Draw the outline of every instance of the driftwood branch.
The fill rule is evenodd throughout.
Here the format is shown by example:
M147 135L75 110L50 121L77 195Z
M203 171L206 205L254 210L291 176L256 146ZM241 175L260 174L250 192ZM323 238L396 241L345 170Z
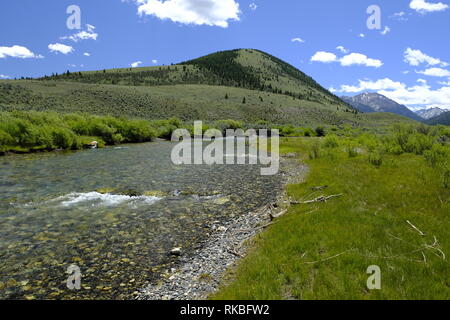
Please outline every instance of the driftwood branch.
M287 209L280 212L281 213L275 214L269 213L270 220L273 221L273 220L278 218L282 216L287 213L288 210Z
M343 194L335 194L337 195L325 196L323 195L311 200L296 202L291 202L292 205L303 204L308 204L320 202L326 202L331 199L343 196Z

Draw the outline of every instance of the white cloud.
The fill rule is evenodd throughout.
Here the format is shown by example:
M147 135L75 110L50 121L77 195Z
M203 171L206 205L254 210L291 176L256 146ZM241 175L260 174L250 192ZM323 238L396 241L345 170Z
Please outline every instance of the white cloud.
M34 58L43 58L43 56L41 55L37 55L32 52L27 48L22 46L16 45L10 47L6 47L4 46L0 47L0 59L8 57L25 59Z
M385 35L391 31L391 30L389 26L385 26L384 30L382 31L381 32L382 35Z
M450 75L450 71L440 68L431 68L421 71L416 71L416 73L423 74L428 76L441 77L449 77Z
M56 44L49 44L48 47L51 52L60 53L66 55L74 51L73 47L58 43L54 43Z
M434 58L426 54L419 50L415 50L410 48L407 48L404 53L404 61L410 65L413 66L418 66L423 63L425 63L429 66L439 65L445 67L449 65L447 62L442 61L438 58Z
M346 55L339 59L335 54L329 52L319 51L314 54L311 59L312 62L319 62L326 63L339 62L343 66L347 66L358 65L378 68L384 64L381 60L368 58L366 55L359 53L351 53Z
M403 11L397 13L396 14L395 12L393 16L396 17L401 17L405 16L406 13Z
M154 59L152 61L153 64L157 64L158 62L158 60Z
M406 21L409 19L406 17L406 13L404 11L400 11L400 12L395 13L392 15L388 17L391 18L395 19L399 21Z
M83 54L83 55L87 57L90 57L90 53L86 52Z
M341 58L340 61L341 65L344 66L361 65L369 67L373 67L378 68L382 66L384 64L380 61L382 60L368 58L366 55L358 53L351 53Z
M298 37L291 39L291 42L295 42L304 43L305 42L302 38Z
M86 24L86 30L83 30L77 33L70 36L61 37L61 40L66 40L68 39L73 41L76 42L83 40L97 40L99 34L95 32L96 27L92 25L88 24Z
M365 34L361 33L358 35L360 38L365 38Z
M328 63L335 62L337 61L337 57L335 54L327 52L322 51L318 51L320 52L316 52L311 58L312 63L313 62L317 62Z
M449 7L448 5L441 2L437 3L432 3L428 2L425 0L412 0L410 3L410 8L422 14L428 13L431 12L435 12L447 10Z
M255 11L258 7L255 3L251 3L249 6L252 11Z
M142 61L136 61L138 62L134 62L129 65L133 68L137 68L138 66L142 64Z
M338 92L357 93L369 90L375 91L399 103L407 106L411 109L419 109L432 106L446 109L450 109L450 86L446 85L434 90L422 79L418 79L418 84L409 87L402 83L386 78L375 81L367 80L359 80L358 86L344 85L341 86L340 90L335 90Z
M341 92L354 93L369 90L398 90L402 89L406 87L406 85L402 83L394 81L388 78L380 79L376 81L366 80L359 80L359 84L355 86L349 85L342 85L340 89L335 91Z
M11 77L6 75L0 74L0 79L11 79Z
M349 52L346 48L342 46L338 46L337 48L336 46L336 49L345 54L347 54Z
M228 21L233 20L238 21L240 12L239 3L234 0L168 0L164 1L156 0L136 0L138 7L138 15L151 15L163 20L168 19L174 22L185 24L216 26L227 28L229 24Z
M444 86L450 86L450 79L449 77L448 81L443 81L437 83Z

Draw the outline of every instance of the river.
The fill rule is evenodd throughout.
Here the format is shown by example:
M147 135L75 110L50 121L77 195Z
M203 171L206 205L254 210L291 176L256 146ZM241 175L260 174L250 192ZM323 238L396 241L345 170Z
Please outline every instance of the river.
M176 166L169 160L173 143L161 142L138 144L76 152L60 152L24 155L10 155L0 158L0 299L131 299L134 292L148 283L158 279L160 272L177 258L170 255L171 248L181 247L186 255L208 236L211 224L225 221L275 200L281 185L281 176L260 176L260 166L244 165L194 165ZM68 290L66 269L71 265L79 266L82 275L80 290Z

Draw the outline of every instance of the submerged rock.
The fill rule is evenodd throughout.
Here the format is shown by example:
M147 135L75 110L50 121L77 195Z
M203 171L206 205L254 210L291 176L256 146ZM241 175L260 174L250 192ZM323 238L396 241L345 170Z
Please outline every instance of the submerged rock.
M171 255L174 256L181 256L182 254L182 249L179 247L175 247L177 248L173 248L170 252Z

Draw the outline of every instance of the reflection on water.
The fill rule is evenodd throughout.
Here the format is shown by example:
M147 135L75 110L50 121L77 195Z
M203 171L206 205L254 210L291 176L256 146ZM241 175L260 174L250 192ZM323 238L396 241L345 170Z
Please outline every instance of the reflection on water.
M227 166L223 165L209 166L205 165L175 166L170 161L171 142L159 142L150 144L128 145L121 147L70 153L58 153L0 157L0 299L68 299L75 298L124 299L131 298L133 292L158 275L159 267L174 259L167 254L174 247L183 247L187 252L207 236L208 227L213 221L227 219L253 209L275 199L280 183L280 176L261 176L259 167L246 165ZM71 291L66 288L67 268L72 264L79 265L82 274L81 291Z

